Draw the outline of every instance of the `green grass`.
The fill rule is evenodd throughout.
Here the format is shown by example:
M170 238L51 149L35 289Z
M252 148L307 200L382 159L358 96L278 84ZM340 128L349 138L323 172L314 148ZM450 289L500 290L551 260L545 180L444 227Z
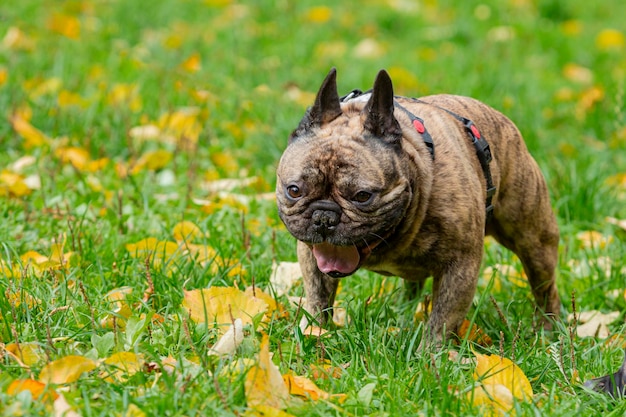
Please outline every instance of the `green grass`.
M10 194L0 178L0 258L7 267L0 270L0 343L37 343L46 355L28 370L0 352L0 411L5 415L34 415L49 412L48 402L5 392L14 379L35 378L47 362L72 354L102 359L121 351L135 351L160 368L168 355L181 363L176 373L143 370L124 382L103 382L100 368L69 385L65 398L83 416L126 415L131 403L150 416L241 415L247 411L243 376L226 372L230 359L208 360L205 349L216 340L215 330L188 320L181 305L184 290L214 286L267 286L272 261L295 261L295 242L280 224L273 201L255 197L273 190L275 166L290 134L330 66L338 67L340 91L369 88L379 68L390 69L398 95L417 96L442 92L470 95L506 113L519 127L546 176L561 229L559 289L567 311L574 296L577 310L625 311L626 232L608 223L605 217L626 218L625 191L610 180L626 173L625 45L605 50L598 38L607 29L623 29L624 1L520 1L328 2L323 10L313 1L204 2L191 0L148 2L114 0L53 1L24 0L0 3L0 118L30 109L30 123L52 138L48 144L29 148L8 122L0 123L0 172L17 172L13 163L29 155L35 160L17 173L40 179L42 185L21 198ZM423 325L412 320L416 303L404 300L400 281L363 272L344 280L339 299L351 320L323 339L301 338L295 328L300 312L283 297L279 300L288 314L273 319L264 328L280 372L311 376L311 365L327 359L334 366L348 365L338 378L315 380L326 391L347 394L346 402L294 400L286 411L297 416L348 415L483 415L464 397L473 384L473 366L448 359L449 349L471 359L473 351L506 355L519 365L533 385L534 403L517 403L517 415L623 415L625 404L581 390L580 381L614 372L621 362L624 340L611 344L600 339L573 337L565 324L546 338L534 332L530 291L505 280L497 283L482 278L470 316L495 342L486 348L465 341L428 355L418 350ZM232 276L228 266L170 258L168 267L148 266L155 292L148 303L141 299L149 285L144 260L132 257L125 245L150 237L172 241L172 227L183 220L193 221L207 235L200 241L246 272ZM128 131L184 108L194 108L201 131L192 150L179 141L135 140ZM261 177L257 185L237 189L252 200L245 205L225 204L208 213L195 200L218 200L201 187L211 178ZM126 329L105 329L99 322L113 308L103 295L121 286L131 286L137 307ZM49 256L53 242L65 239L65 252L75 252L71 267L35 275L19 258L30 250ZM173 159L157 170L143 169L127 177L115 169L159 148L170 152ZM91 159L108 158L101 170L76 169L57 154L64 145L86 149ZM78 18L81 33L73 40L51 29L53 15ZM591 229L613 239L608 245L591 250L581 247L577 234ZM485 264L520 265L512 255L494 244L487 245ZM259 349L260 334L250 328L236 358L254 358ZM192 72L180 65L196 53L201 66ZM117 101L110 98L119 84L131 97ZM359 53L363 39L374 39L378 48ZM141 314L163 316L164 322L141 323ZM616 336L624 332L623 316L609 328ZM80 97L78 105L63 105L62 96ZM488 295L492 294L508 323L502 322ZM567 69L573 64L584 69L572 77ZM23 35L16 43L10 38L17 28ZM289 294L301 295L300 285ZM601 263L612 264L608 273Z

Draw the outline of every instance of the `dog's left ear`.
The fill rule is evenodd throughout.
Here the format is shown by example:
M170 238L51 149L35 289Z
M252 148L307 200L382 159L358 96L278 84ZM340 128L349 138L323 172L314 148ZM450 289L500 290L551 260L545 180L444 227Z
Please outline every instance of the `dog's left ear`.
M402 131L400 126L394 115L394 97L392 81L389 75L385 70L381 70L378 74L374 83L372 94L367 104L364 109L366 113L366 119L364 125L365 129L376 136L396 142L402 137Z
M291 135L290 142L296 137L302 135L312 128L321 126L326 123L330 122L342 114L339 96L337 91L336 76L336 69L332 68L324 80L318 92L314 104L307 111L296 130Z

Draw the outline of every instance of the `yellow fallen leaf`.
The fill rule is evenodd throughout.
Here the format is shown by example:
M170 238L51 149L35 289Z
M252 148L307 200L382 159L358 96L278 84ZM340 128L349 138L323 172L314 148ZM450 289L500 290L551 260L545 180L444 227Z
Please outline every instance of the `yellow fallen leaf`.
M47 25L50 30L71 39L80 39L80 22L76 17L57 13L52 15L48 20Z
M472 399L472 405L484 408L483 409L483 416L501 416L513 414L514 398L510 390L506 387L500 384L491 384L487 385L479 385L475 387L473 391L468 393L468 397Z
M38 129L33 126L18 113L13 115L10 119L11 124L16 133L24 140L24 147L28 149L41 146L50 143L50 138Z
M270 316L274 311L278 309L278 305L275 299L270 295L265 292L261 289L257 287L256 288L250 287L246 287L245 294L251 297L255 297L263 301L267 304L266 316Z
M146 413L137 406L136 405L131 403L126 410L124 414L125 417L146 417Z
M32 379L19 379L11 382L7 388L6 392L10 395L16 395L23 391L29 391L34 399L41 399L46 401L51 400L53 401L57 399L59 395L56 391L50 388L47 388L46 384Z
M593 72L589 68L573 63L567 63L563 69L563 74L565 78L571 81L583 84L590 84L593 80Z
M258 406L267 406L279 409L285 408L287 400L289 399L289 392L284 382L281 374L278 368L272 361L270 356L268 335L264 335L261 343L261 347L256 365L250 368L247 373L244 385L245 394L248 406L254 408Z
M156 125L161 131L160 139L166 142L177 144L182 144L189 149L193 149L198 140L203 128L200 119L200 109L196 107L186 107L171 113L166 113L161 115Z
M246 411L243 415L245 417L294 417L294 415L281 410L277 408L265 405L257 405L257 406Z
M317 326L307 326L301 333L305 336L316 337L320 337L327 334L328 330L322 328Z
M319 399L326 400L332 397L329 393L322 390L311 380L305 377L291 374L288 374L283 376L284 381L289 390L289 394L305 397L315 401Z
M28 195L32 193L32 189L28 185L25 178L21 175L7 170L2 170L0 173L0 196L22 197Z
M233 287L212 287L207 289L198 289L184 292L183 308L189 311L190 317L195 323L203 323L207 321L211 324L216 323L219 327L220 333L223 334L231 323L237 318L241 319L244 325L252 323L252 318L259 314L266 312L268 308L267 302L247 294Z
M200 53L195 52L186 59L180 64L180 68L187 72L194 73L199 71L202 67Z
M5 67L1 66L0 67L0 88L4 86L6 84L8 77L8 71Z
M153 256L160 258L170 258L179 251L179 247L175 242L165 241L160 241L152 237L150 237L134 243L126 244L126 248L132 257L142 259Z
M201 265L206 266L207 262L212 262L217 256L217 251L213 247L206 245L198 245L189 243L185 243L185 247L189 252L190 257Z
M195 238L203 236L201 229L194 223L190 221L183 221L176 224L173 229L172 232L175 240L180 241L193 241Z
M105 381L110 382L124 382L129 377L142 370L145 362L142 356L131 352L118 352L105 359L103 363L114 368L112 371L106 373Z
M597 48L602 51L615 50L619 50L623 49L626 44L626 39L624 34L620 31L616 29L607 28L600 31L596 37L595 42Z
M139 92L138 85L121 83L113 85L108 94L107 98L107 102L111 107L125 106L133 112L137 112L141 110L142 106L142 101Z
M91 159L89 153L86 149L77 147L60 147L55 150L55 155L64 163L68 163L70 164L80 171L84 171Z
M501 357L497 355L483 355L475 352L477 360L474 376L475 380L481 382L483 386L492 385L501 385L507 388L515 398L526 401L532 399L533 393L530 383L521 369L509 359Z
M325 6L317 6L311 8L306 12L305 17L306 20L313 23L324 23L328 21L332 16L332 11L329 7Z
M34 49L35 43L32 39L28 37L25 33L16 26L8 27L6 34L2 40L1 47L11 50L26 50L26 51Z
M112 313L110 314L106 314L100 322L101 326L108 329L113 329L116 327L124 328L127 320L132 314L133 309L127 298L133 292L133 288L129 286L124 286L113 289L106 294L105 293L104 300L110 302Z
M29 343L10 343L4 346L5 350L13 355L23 364L27 366L35 365L40 362L45 358L45 353L39 344L31 342Z
M133 166L130 173L134 175L144 170L155 171L159 170L163 168L170 162L174 155L169 151L162 149L151 151L147 152L140 157Z
M580 248L584 249L593 250L603 249L613 242L613 237L604 235L597 231L584 231L577 233L576 238L579 242Z
M79 379L82 374L94 370L97 366L96 362L88 358L77 355L69 355L49 363L42 368L38 380L46 384L65 384L73 382Z

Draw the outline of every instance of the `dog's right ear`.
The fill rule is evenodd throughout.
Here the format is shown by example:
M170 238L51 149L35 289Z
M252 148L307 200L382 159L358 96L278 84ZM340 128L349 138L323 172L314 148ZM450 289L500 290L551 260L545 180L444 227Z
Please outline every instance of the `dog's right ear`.
M294 138L303 134L314 127L318 127L330 122L342 114L337 88L336 79L336 69L332 68L324 80L318 92L313 106L309 108L296 129L291 135L289 141L291 142Z

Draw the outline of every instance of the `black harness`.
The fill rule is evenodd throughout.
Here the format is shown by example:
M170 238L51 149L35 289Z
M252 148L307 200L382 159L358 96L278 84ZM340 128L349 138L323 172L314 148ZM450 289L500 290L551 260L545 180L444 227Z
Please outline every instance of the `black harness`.
M476 126L472 121L449 110L414 98L409 100L434 106L446 112L462 123L466 131L470 137L475 148L477 157L480 163L486 182L486 208L487 220L491 216L494 208L492 202L493 197L496 191L493 181L489 165L492 159L492 156L489 145ZM431 156L434 161L435 155L435 145L431 135L427 130L423 120L414 114L394 100L394 106L405 113L409 118L417 132L421 135L424 142L430 152ZM371 92L371 90L364 92L356 88L346 95L340 98L340 102L346 102L360 96Z

